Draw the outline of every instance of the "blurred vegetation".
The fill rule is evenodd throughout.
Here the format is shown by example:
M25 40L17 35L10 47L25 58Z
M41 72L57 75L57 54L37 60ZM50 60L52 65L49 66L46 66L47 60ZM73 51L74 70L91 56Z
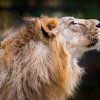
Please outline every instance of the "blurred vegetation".
M4 32L15 24L19 22L19 19L23 17L24 16L40 16L44 14L44 15L53 16L58 16L56 17L64 16L72 16L80 18L91 18L100 19L100 0L0 0L0 34L4 34L2 33ZM97 51L92 51L90 52L89 52L81 59L80 64L82 66L87 66L85 67L86 73L86 75L84 75L82 84L81 85L77 91L74 97L69 99L72 100L100 100L100 53L95 52Z
M66 16L68 15L77 17L82 18L93 18L100 19L99 8L100 10L100 0L0 0L0 22L1 20L0 25L0 31L2 34L3 29L11 27L12 24L13 26L13 22L18 20L20 18L18 17L27 16L39 16L43 14L45 15L54 16Z

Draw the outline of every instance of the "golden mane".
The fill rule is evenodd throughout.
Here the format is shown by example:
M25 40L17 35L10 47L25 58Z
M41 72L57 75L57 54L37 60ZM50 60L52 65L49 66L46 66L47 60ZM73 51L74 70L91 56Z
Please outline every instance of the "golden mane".
M65 48L61 41L56 37L55 36L51 37L52 33L51 29L56 26L56 19L42 18L43 19L36 18L33 24L29 22L16 32L16 33L9 36L5 39L2 41L1 45L3 49L0 50L0 100L63 100L71 94L72 94L74 86L76 86L81 73L81 69L76 65L72 62L70 61L70 57L65 49ZM70 66L76 66L75 68L71 69ZM46 33L48 36L47 38L45 35ZM40 30L42 26L43 30ZM42 33L45 31L45 34ZM48 25L49 27L45 26ZM42 21L45 20L47 21Z

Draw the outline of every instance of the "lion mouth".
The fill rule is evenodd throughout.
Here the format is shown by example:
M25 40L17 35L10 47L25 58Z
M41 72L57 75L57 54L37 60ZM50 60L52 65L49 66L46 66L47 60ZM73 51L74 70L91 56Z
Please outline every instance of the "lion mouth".
M99 39L93 39L87 46L88 48L93 47L97 44L98 40Z
M90 33L90 37L89 35L88 37L89 42L87 46L89 48L96 46L98 43L99 41L100 43L100 30L98 29L95 30Z

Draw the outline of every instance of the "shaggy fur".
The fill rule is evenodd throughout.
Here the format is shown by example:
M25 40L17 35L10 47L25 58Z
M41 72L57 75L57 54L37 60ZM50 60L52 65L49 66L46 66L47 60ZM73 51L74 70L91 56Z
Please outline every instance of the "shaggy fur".
M68 32L66 30L62 30L62 26L61 26L64 22L63 23L62 19L52 18L42 17L44 18L37 18L33 19L29 18L21 28L17 30L12 34L11 34L4 39L1 43L2 48L0 50L0 100L63 100L70 95L72 95L74 91L74 87L76 87L79 82L80 79L83 71L82 69L78 67L76 59L73 59L73 57L67 49L66 44L68 39L66 38L65 37L65 31Z

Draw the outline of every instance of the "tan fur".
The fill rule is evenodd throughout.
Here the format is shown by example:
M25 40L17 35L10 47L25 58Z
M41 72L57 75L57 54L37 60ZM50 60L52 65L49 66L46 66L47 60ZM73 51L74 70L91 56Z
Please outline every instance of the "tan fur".
M28 22L15 32L15 34L12 34L3 40L1 44L2 48L1 50L0 48L0 100L64 100L69 96L73 94L75 88L79 82L80 79L83 71L77 64L76 59L72 58L70 53L69 52L66 48L66 44L67 38L63 38L65 34L61 29L62 28L61 24L65 23L62 21L58 21L61 19L44 17L42 18L36 18L30 22L31 21ZM67 35L67 31L65 29L66 33ZM65 26L67 25L66 23Z

